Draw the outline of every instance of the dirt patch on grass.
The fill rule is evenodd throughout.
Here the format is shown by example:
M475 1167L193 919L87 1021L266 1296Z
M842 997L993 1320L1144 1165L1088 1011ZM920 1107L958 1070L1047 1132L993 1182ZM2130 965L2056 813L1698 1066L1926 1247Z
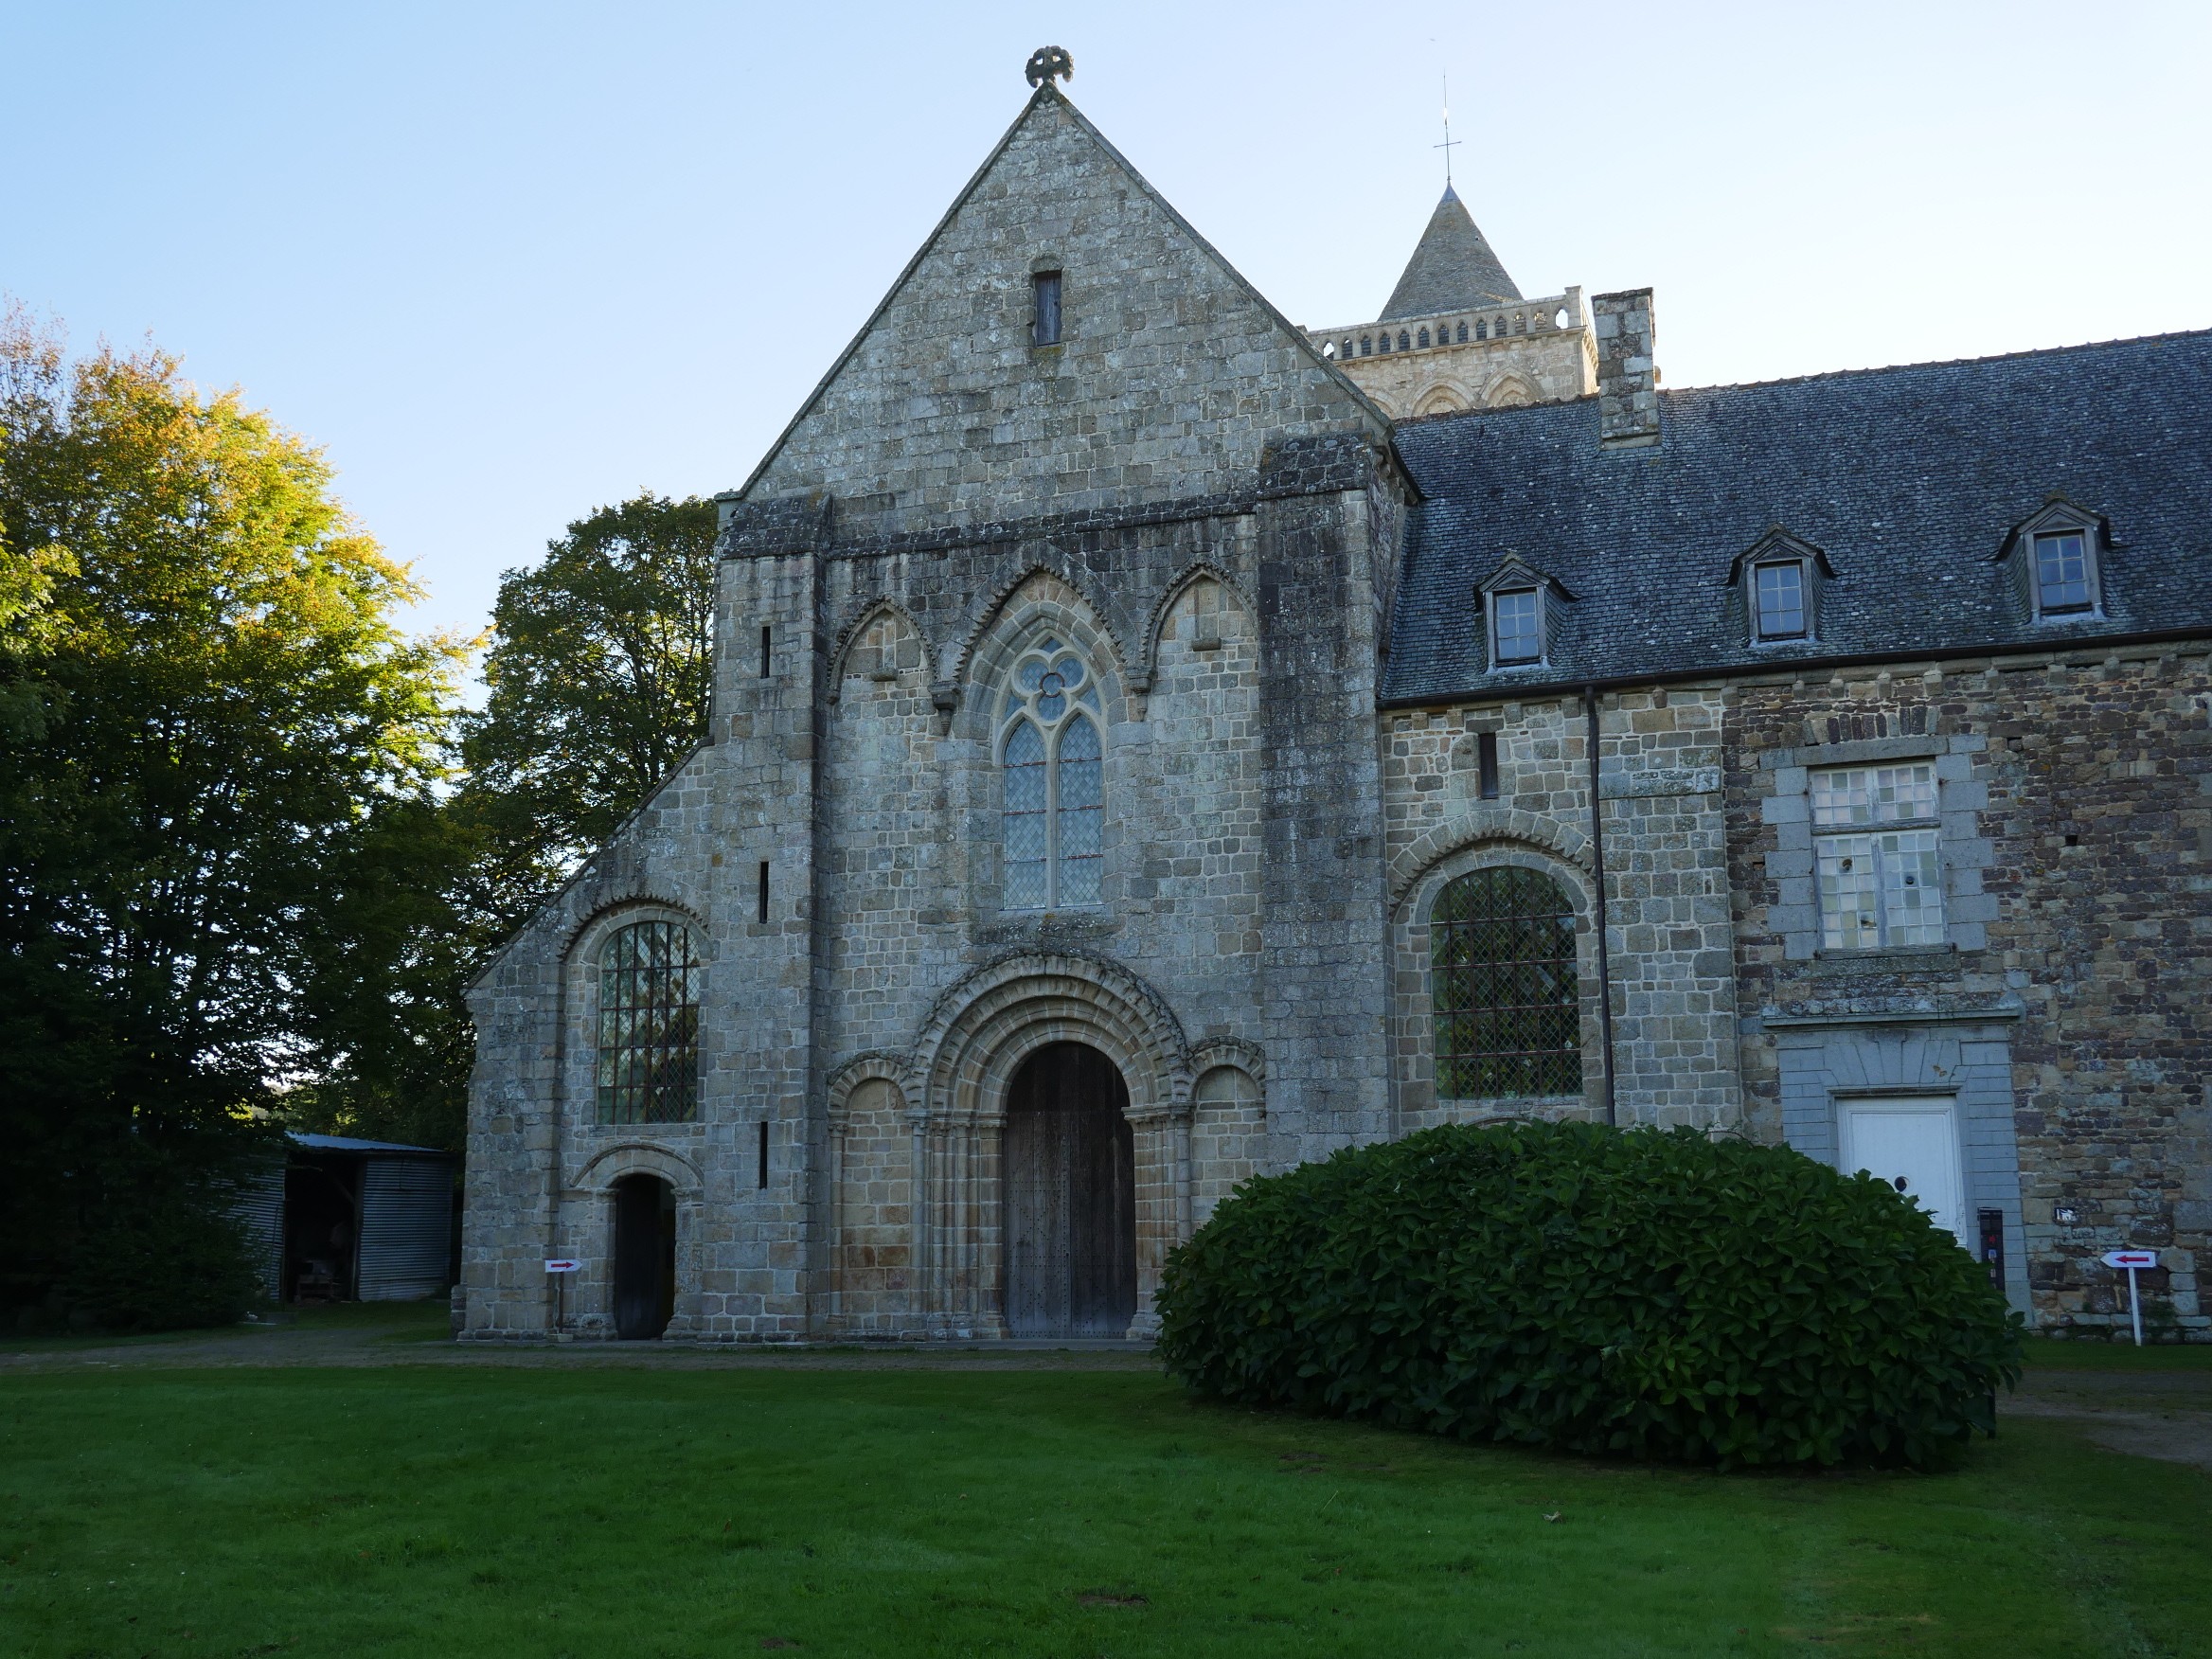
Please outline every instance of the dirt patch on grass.
M2077 1426L2086 1438L2107 1450L2175 1463L2212 1472L2212 1371L2033 1370L2025 1375L2018 1391L2000 1404L2000 1417L2027 1417L2065 1420Z

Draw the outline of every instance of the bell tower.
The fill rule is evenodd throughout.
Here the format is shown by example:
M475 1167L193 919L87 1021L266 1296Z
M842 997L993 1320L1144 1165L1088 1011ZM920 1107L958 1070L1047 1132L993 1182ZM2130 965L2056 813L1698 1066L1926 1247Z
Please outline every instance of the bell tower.
M1597 391L1597 350L1579 286L1555 296L1524 298L1454 189L1449 183L1379 319L1366 323L1307 331L1312 342L1394 419L1575 399Z

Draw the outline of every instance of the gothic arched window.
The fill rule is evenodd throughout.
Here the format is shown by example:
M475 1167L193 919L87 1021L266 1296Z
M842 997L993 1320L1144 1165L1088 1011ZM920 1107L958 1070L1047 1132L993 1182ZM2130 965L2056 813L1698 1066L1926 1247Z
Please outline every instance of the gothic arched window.
M1430 923L1436 1093L1442 1099L1576 1094L1582 1084L1574 903L1557 882L1540 872L1505 865L1475 871L1450 882L1438 898Z
M601 949L597 1084L598 1121L617 1124L687 1121L696 1116L698 1089L698 961L687 926L672 921L643 921L619 928Z
M1418 330L1417 340L1418 346L1424 348L1430 346L1430 336L1428 328L1424 325Z
M1010 909L1048 909L1095 903L1100 899L1102 857L1102 756L1099 698L1095 677L1072 646L1048 636L1023 653L1016 663L999 715L999 752L1004 776L1004 905Z

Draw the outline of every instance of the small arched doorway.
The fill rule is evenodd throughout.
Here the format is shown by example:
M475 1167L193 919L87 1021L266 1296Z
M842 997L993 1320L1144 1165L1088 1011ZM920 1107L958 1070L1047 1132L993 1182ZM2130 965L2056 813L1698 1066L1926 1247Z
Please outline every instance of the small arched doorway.
M672 1316L674 1300L675 1206L673 1190L668 1183L651 1174L631 1174L614 1184L614 1308L616 1335L625 1340L652 1340L661 1337Z
M1126 1114L1129 1097L1125 1081L1107 1056L1084 1044L1063 1041L1044 1045L1026 1059L1010 1085L1003 1146L1006 1321L1014 1337L1120 1337L1126 1333L1136 1311L1133 1133Z

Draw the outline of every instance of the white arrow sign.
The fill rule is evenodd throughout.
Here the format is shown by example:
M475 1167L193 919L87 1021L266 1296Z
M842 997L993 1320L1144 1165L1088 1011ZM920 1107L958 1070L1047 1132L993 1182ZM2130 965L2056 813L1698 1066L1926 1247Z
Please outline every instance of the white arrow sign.
M582 1264L580 1260L568 1258L546 1259L544 1266L546 1273L555 1275L575 1273L580 1271Z

